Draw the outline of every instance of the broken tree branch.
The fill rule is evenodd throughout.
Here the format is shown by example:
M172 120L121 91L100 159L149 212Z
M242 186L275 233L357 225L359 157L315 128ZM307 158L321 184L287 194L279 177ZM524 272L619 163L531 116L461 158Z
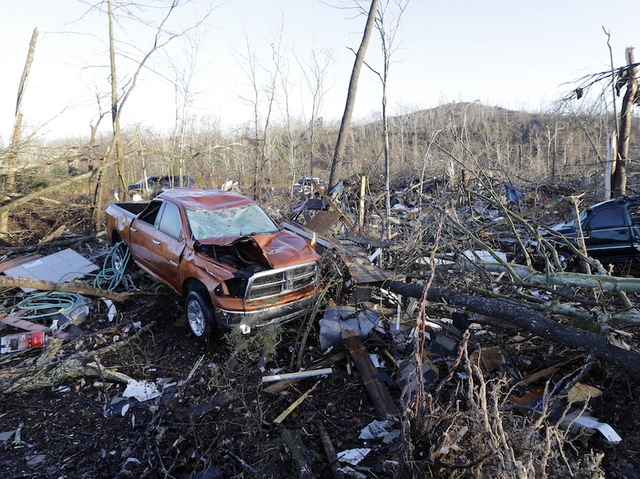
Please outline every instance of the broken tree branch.
M150 323L125 340L116 342L97 351L91 350L71 355L59 362L55 362L47 355L48 360L45 365L38 361L35 374L27 376L23 374L7 387L0 388L4 394L14 393L19 391L24 392L31 391L42 388L54 388L70 380L85 376L98 377L117 382L126 382L129 378L121 373L113 372L104 368L99 368L96 363L96 358L123 346L129 344L143 333L150 329L156 323ZM56 347L55 341L51 347ZM11 373L6 373L11 377Z
M120 302L125 301L134 295L130 293L118 293L89 286L75 283L57 283L48 281L29 278L6 276L0 276L0 288L7 288L18 287L31 288L39 290L64 292L71 293L76 293L84 295L102 297L113 301Z

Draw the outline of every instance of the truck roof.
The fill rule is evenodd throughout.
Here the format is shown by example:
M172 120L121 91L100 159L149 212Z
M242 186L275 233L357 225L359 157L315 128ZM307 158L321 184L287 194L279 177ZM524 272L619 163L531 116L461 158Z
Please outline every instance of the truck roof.
M235 193L217 189L212 189L204 190L179 188L167 190L160 194L158 198L163 199L167 199L180 204L187 208L198 209L219 210L248 205L256 202L245 196Z

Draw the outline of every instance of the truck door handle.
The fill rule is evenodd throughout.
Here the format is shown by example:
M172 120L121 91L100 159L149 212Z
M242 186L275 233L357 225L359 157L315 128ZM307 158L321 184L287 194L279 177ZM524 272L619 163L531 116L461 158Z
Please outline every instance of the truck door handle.
M132 227L131 229L130 227L130 231L133 232L137 232L137 229Z
M177 267L178 265L177 263L172 260L170 260L170 264Z
M156 239L152 240L153 243L157 245L159 245L162 243L158 240L154 240Z

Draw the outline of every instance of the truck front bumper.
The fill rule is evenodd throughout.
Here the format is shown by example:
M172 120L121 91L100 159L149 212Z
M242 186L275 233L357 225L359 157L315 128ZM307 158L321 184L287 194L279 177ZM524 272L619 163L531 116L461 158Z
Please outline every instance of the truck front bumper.
M218 308L215 309L216 322L223 329L229 329L235 325L239 325L243 331L261 327L268 325L290 321L303 315L310 311L316 299L316 293L301 299L287 303L268 307L253 311L231 311Z

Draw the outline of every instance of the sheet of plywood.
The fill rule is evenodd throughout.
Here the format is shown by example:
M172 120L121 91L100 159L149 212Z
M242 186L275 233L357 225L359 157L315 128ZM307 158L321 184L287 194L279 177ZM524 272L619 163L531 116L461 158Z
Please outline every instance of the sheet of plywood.
M306 228L313 231L322 236L325 236L331 229L334 225L343 215L341 212L331 211L317 211L305 224Z

